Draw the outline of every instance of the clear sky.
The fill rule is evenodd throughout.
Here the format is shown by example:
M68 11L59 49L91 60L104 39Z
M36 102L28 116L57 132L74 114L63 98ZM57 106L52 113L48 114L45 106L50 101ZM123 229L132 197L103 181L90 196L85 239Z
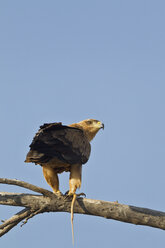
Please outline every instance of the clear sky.
M83 178L81 191L86 193L88 198L115 201L125 204L165 211L165 199L164 195L165 179L165 83L165 1L141 0L137 1L127 0L108 1L104 0L76 1L33 0L23 1L19 0L11 1L6 0L0 2L0 100L1 126L0 130L1 140L0 144L1 158L0 177L15 178L49 189L43 177L40 166L24 163L25 157L32 139L39 126L44 123L62 121L65 125L88 118L94 118L103 121L105 125L105 130L98 133L92 144L92 151L90 159L87 164L83 166ZM75 237L75 247L111 247L115 248L126 247L136 248L143 247L164 247L165 241L165 235L164 231L148 227L137 226L101 218L82 215L75 215L74 221ZM21 228L20 224L12 230L0 240L1 247L9 248L14 247L72 247L70 214L64 213L50 213L36 216ZM21 209L19 208L0 206L0 219L6 219ZM68 173L60 175L60 184L62 192L68 191ZM0 185L0 191L25 192L29 191L13 186Z

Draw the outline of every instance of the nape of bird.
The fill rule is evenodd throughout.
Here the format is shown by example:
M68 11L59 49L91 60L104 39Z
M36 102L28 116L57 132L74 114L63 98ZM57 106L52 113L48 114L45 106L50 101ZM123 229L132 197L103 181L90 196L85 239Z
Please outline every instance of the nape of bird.
M53 190L54 194L60 195L58 174L64 172L70 172L69 185L69 189L68 196L73 196L71 207L71 211L72 233L73 235L73 208L74 202L76 198L76 189L81 187L81 181L82 165L88 161L90 155L91 147L90 142L95 136L98 131L102 128L104 128L104 124L98 120L92 119L88 119L67 126L62 124L61 122L57 123L51 123L42 125L39 130L34 137L32 142L30 145L30 150L27 154L25 162L32 162L41 166L43 170L43 174L47 182Z

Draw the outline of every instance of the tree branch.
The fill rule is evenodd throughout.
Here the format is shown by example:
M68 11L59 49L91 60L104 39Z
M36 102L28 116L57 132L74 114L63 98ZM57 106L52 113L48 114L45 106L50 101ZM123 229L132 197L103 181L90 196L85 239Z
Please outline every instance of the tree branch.
M20 221L25 220L25 224L28 219L40 213L49 212L70 212L71 208L71 201L72 199L65 196L57 196L49 191L22 181L17 180L5 179L0 178L0 183L11 184L23 187L34 191L42 194L43 195L38 195L18 193L0 192L0 204L3 205L17 206L24 207L24 210L23 210L4 222L0 227L0 237L6 233L20 222ZM77 198L74 207L74 213L91 215L103 217L109 219L113 219L119 221L130 223L138 225L144 225L162 229L165 230L165 213L149 209L126 205L115 202L110 202L98 200L94 200L85 198Z
M53 194L52 192L47 190L34 185L30 184L26 182L15 179L0 178L0 183L3 184L9 184L18 186L26 188L35 192L40 193L47 196L51 196Z
M17 213L9 219L5 221L4 221L2 225L0 225L0 237L7 233L10 230L20 222L24 219L28 217L30 214L30 210L26 209L23 210Z

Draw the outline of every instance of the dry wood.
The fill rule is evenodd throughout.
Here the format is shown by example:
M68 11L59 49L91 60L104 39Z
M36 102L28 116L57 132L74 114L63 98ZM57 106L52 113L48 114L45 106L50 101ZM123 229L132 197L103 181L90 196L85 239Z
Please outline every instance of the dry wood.
M23 187L32 190L41 194L41 195L18 193L0 192L0 204L3 205L17 206L24 207L24 210L23 210L12 217L8 220L4 221L0 226L0 237L6 233L16 225L24 219L26 224L28 219L40 213L49 212L71 212L71 199L64 196L57 197L56 195L49 191L27 183L22 181L9 179L0 178L0 183L11 184ZM92 215L97 216L104 217L108 219L113 219L119 221L130 223L138 225L144 225L162 229L165 230L165 213L149 209L126 205L115 202L110 202L99 200L95 200L84 198L77 198L74 207L74 213Z

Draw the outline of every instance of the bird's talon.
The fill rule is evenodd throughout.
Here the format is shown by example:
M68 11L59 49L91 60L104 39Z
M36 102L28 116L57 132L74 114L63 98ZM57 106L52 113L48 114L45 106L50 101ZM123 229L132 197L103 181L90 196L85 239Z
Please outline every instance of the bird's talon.
M52 192L55 194L55 195L59 197L59 196L63 196L62 192L61 191Z
M73 197L74 193L69 193L69 191L68 191L64 194L65 198L65 199L69 199L69 198ZM85 197L86 197L86 194L82 192L83 193L76 194L77 199L78 198L82 196Z
M70 190L66 191L64 195L67 196L69 192L69 191Z
M77 194L77 197L83 196L85 199L86 195L86 194L82 192L82 193Z
M65 200L70 199L71 199L73 195L71 195L67 194L67 196L65 193L64 198Z

